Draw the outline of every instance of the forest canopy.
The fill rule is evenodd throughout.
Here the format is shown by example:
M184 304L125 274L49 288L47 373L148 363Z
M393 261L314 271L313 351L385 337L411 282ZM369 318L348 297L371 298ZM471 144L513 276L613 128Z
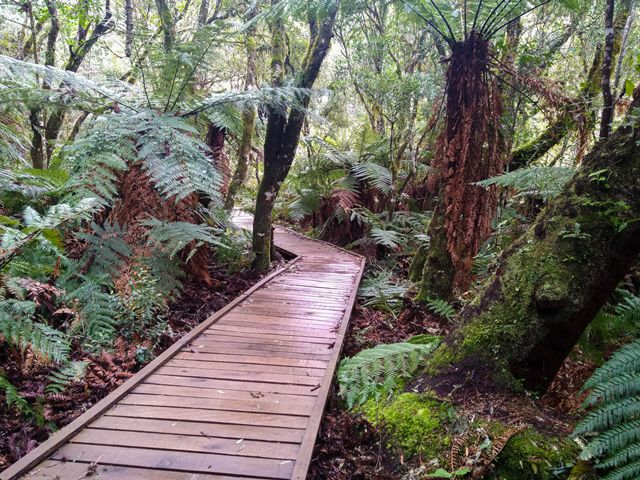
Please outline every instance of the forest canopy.
M367 263L323 422L308 478L634 479L640 477L640 40L636 0L7 0L0 2L0 470L5 469L124 382L214 312L292 259L273 236L276 225L362 255ZM240 211L252 214L251 232L237 226ZM297 318L301 325L313 328L313 319ZM331 283L332 273L312 281Z

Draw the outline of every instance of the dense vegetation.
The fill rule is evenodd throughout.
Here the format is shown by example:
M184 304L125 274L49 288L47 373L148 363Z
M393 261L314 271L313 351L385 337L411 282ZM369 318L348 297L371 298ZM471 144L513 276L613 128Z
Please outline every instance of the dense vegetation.
M187 331L282 260L273 245L272 226L276 222L365 255L368 265L337 378L339 384L325 417L311 474L315 478L635 479L640 477L640 112L638 6L633 0L215 0L6 0L0 10L0 470L9 465L121 383ZM253 235L242 232L230 222L234 207L254 213Z

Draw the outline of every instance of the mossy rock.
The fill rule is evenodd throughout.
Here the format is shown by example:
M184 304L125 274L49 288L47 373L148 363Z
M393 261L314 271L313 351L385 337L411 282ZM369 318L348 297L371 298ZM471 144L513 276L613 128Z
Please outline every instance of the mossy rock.
M486 478L490 480L551 480L568 479L572 467L575 463L579 452L576 444L567 440L543 435L531 428L528 428L510 438L500 453L494 461L494 469Z
M396 397L389 403L385 404L371 400L364 405L362 410L368 421L377 427L382 427L388 436L388 447L400 449L406 459L419 454L423 461L442 458L444 453L450 446L450 438L448 431L452 410L451 406L437 399L429 393L403 393Z

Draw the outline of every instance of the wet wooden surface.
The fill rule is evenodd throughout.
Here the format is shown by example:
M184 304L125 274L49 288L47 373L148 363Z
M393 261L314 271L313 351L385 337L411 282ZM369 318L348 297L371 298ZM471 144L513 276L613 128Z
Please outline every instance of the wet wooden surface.
M0 479L156 479L160 480L251 479L302 479L306 477L317 433L364 264L364 259L324 243L308 239L283 228L276 228L275 244L299 257L290 265L270 277L209 320L73 423L0 475ZM236 214L234 222L249 229L253 220L247 214Z

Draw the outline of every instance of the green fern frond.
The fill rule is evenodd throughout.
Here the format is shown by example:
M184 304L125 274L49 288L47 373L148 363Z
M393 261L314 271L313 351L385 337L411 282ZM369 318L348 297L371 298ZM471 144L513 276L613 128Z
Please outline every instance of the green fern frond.
M584 385L584 389L592 388L600 384L616 375L620 375L626 373L640 372L640 339L624 346L613 355L604 365L597 369L589 380Z
M32 416L33 412L28 403L20 394L15 386L10 383L6 378L0 375L0 391L4 393L7 406L10 407L15 406L23 414Z
M71 348L66 336L61 332L44 324L32 321L36 307L33 302L11 299L0 302L0 333L8 343L16 346L22 349L29 348L36 354L46 359L57 362L63 362L68 356Z
M363 305L367 307L394 312L402 305L409 286L406 282L399 280L393 278L393 273L388 271L382 271L375 275L369 275L364 278L358 290L358 295L363 301Z
M86 361L74 361L66 364L50 374L48 378L49 382L45 388L45 393L59 393L65 390L71 382L83 380L88 362Z
M561 191L565 184L571 179L575 172L574 168L562 167L529 166L475 183L485 188L495 185L514 189L519 191L518 196L538 196L545 199L557 196Z
M401 381L410 377L438 345L439 339L434 338L432 342L419 344L405 343L382 345L362 351L353 357L342 360L338 370L338 379L340 387L340 393L349 408L365 403L369 398L378 398L388 395L397 389Z
M220 232L210 226L203 224L195 224L187 222L164 222L157 219L151 219L143 222L149 229L147 236L150 242L166 251L170 258L174 257L178 253L191 243L195 243L194 247L190 252L189 259L201 245L207 244L223 248L227 248L220 238Z
M435 313L449 320L453 319L456 313L455 306L454 308L451 304L444 300L436 298L432 298L427 300L427 306Z
M637 479L640 474L640 460L636 460L636 461L621 467L615 469L604 476L602 480L632 480Z
M130 258L132 254L132 250L123 237L126 233L126 229L121 228L117 223L112 225L108 222L104 222L101 226L92 221L91 225L92 233L78 232L75 236L85 242L88 246L83 256L83 262L91 265L92 272L99 274L106 273L113 275L117 273L126 259Z

